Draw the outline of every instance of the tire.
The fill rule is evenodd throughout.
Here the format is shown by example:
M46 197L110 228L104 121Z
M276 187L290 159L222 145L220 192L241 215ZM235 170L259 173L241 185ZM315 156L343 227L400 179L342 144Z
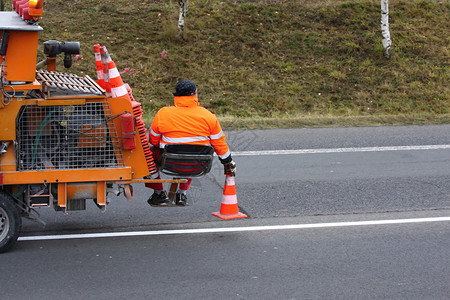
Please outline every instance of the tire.
M21 230L22 222L20 214L13 201L12 197L4 193L0 192L0 253L5 252L11 248L14 245L18 238Z

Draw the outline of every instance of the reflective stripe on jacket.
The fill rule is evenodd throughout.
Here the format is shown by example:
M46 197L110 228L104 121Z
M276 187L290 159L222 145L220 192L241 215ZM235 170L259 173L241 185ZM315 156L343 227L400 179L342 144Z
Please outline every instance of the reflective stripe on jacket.
M229 148L226 142L226 137L222 130L220 125L215 115L203 107L199 106L198 98L194 96L176 96L174 99L175 106L165 107L158 111L152 123L149 136L151 145L163 148L168 144L186 144L211 145L217 154L222 159L227 158L230 154Z

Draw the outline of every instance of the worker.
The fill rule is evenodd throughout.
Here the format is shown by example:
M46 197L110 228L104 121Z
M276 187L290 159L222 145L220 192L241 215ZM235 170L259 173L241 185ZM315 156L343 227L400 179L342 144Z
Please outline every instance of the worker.
M156 161L160 155L159 153L167 144L182 144L211 145L214 149L224 167L224 175L235 176L236 165L231 156L231 153L226 142L226 137L221 128L216 116L205 108L200 106L198 101L197 88L194 82L187 80L181 80L175 85L174 102L174 106L164 107L158 111L152 123L149 134L149 138ZM164 190L162 183L146 183L147 187L154 189L154 194L146 201L153 206L166 206L170 204L167 194ZM187 183L180 184L178 190L175 195L175 204L178 206L184 206L188 203L186 194L193 179L189 178Z

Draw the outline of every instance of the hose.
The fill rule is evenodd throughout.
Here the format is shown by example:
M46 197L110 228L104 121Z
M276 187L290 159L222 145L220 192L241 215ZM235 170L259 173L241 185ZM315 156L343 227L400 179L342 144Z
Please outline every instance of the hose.
M58 109L54 108L52 111L47 114L43 122L42 122L36 137L33 150L32 157L31 166L33 167L35 160L38 146L41 135L44 128L47 124L49 119L53 113Z

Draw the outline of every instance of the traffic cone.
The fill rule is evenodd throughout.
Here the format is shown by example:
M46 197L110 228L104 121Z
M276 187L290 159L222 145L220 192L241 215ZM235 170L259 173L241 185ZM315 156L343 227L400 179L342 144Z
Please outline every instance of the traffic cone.
M109 81L111 88L111 93L113 98L117 98L120 97L125 98L131 101L131 99L126 88L119 72L114 62L115 61L111 61L107 63L109 76Z
M95 44L97 45L94 45L94 52L96 64L97 76L98 80L97 82L104 90L106 87L103 70L104 69L101 57L101 49L100 51L101 46L99 44Z
M221 205L220 212L213 212L212 215L225 220L236 219L241 218L245 218L248 216L239 212L239 208L238 206L236 192L234 176L227 175L225 181Z
M103 69L103 79L105 92L107 97L110 98L112 97L111 91L111 87L109 81L109 77L108 62L112 60L105 46L101 46L100 49L101 58Z

